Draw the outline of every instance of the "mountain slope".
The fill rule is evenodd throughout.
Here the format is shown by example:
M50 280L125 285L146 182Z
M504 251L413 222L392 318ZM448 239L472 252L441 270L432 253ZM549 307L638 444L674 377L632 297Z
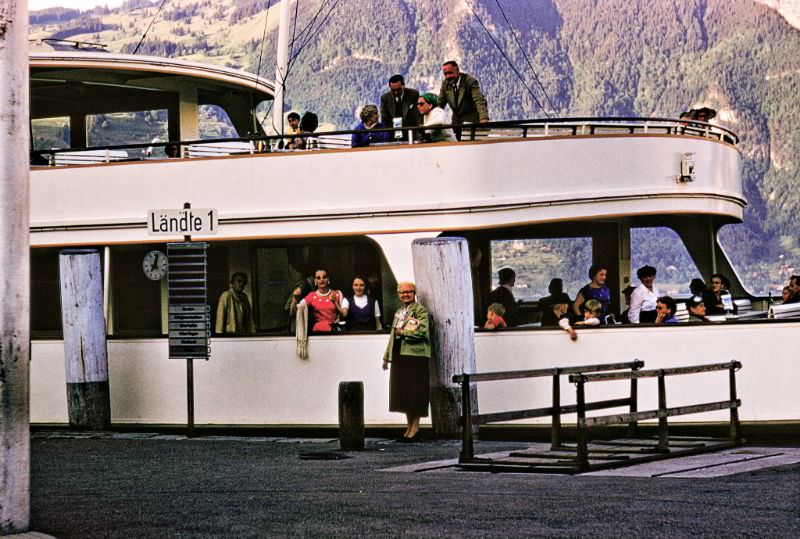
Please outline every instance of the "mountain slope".
M800 162L800 32L773 8L748 0L603 0L535 0L527 2L484 0L373 0L369 2L303 1L290 7L297 12L293 66L288 83L287 108L317 111L322 119L343 128L353 126L355 108L377 102L391 73L403 73L409 86L438 92L441 62L452 58L481 80L493 120L528 117L601 115L673 117L692 106L707 105L719 110L718 121L740 133L748 207L745 226L725 227L723 239L736 247L730 254L748 269L748 278L756 288L781 281L800 264L797 217L800 212ZM272 79L279 6L270 0L175 0L168 3L141 46L140 53L164 54L244 68ZM134 0L117 10L97 9L75 15L61 10L50 18L34 13L33 36L59 35L108 43L111 50L133 51L157 10L156 2ZM797 7L796 0L780 2L786 14ZM502 54L506 54L525 81L520 81Z

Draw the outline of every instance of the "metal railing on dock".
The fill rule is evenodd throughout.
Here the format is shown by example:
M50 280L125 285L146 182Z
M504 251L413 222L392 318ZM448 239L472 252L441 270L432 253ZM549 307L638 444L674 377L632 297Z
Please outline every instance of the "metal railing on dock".
M738 410L742 402L737 398L735 372L742 367L739 361L731 361L726 363L722 363L662 369L642 370L634 372L622 372L587 374L581 373L569 375L569 382L577 384L577 453L579 469L583 471L589 468L588 445L589 428L594 427L628 423L630 431L635 429L639 420L658 419L658 443L655 450L665 453L669 451L668 417L728 409L730 410L729 436L736 443L740 442ZM585 412L596 409L598 403L586 402L585 385L588 383L619 380L635 380L644 378L658 378L658 409L639 412L635 410L637 404L633 403L629 414L618 414L587 418ZM729 371L729 400L674 407L667 407L665 378L670 376L705 373L722 370Z
M629 369L634 373L645 365L640 359L628 362L516 371L506 371L470 374L466 373L453 376L453 382L461 384L463 439L460 461L464 462L474 458L473 426L497 422L550 416L552 420L551 427L551 445L553 449L561 447L561 415L578 413L578 405L570 405L562 406L560 400L560 376L574 375L591 372L614 371ZM552 396L553 402L551 407L472 415L472 401L471 384L479 382L506 380L538 377L552 377ZM631 397L591 403L583 408L593 410L623 406L630 406L631 413L636 412L637 392L636 378L631 378Z
M742 367L738 361L662 369L641 370L645 363L638 360L631 362L544 369L454 375L453 381L462 385L463 440L459 464L468 469L521 471L577 473L726 448L741 443L738 410L741 404L736 391L735 372ZM475 457L473 427L481 424L551 416L551 445L548 451L541 448L510 452L508 457ZM552 407L478 414L472 414L473 402L477 402L474 383L540 377L552 376ZM729 370L729 400L667 407L666 378L672 376L707 373ZM729 438L669 438L668 421L669 417L730 409ZM630 382L630 396L587 402L585 385L589 383L626 380ZM639 411L638 379L658 378L658 407L654 410ZM595 442L589 447L590 432L593 427L627 424L628 439ZM577 444L564 444L561 435L561 414L577 414ZM576 386L576 404L561 405L560 378L566 375ZM658 440L637 437L638 421L658 419ZM587 418L586 412L628 406L628 412Z

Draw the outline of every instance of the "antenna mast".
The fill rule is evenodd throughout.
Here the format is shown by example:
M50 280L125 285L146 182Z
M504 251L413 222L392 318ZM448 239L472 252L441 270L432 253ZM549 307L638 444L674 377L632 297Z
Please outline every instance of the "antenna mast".
M281 0L279 16L279 25L276 61L275 92L272 113L272 126L274 131L280 136L284 136L284 101L286 78L288 74L289 48L289 38L290 0Z

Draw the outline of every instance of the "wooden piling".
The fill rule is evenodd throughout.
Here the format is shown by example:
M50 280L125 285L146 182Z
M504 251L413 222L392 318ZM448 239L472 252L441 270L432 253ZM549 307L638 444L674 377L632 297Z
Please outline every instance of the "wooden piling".
M364 384L360 381L339 382L338 400L340 446L341 450L363 450L365 436L364 413Z
M92 249L63 249L59 255L61 299L69 422L71 428L94 430L102 430L110 427L111 420L105 323L103 309L103 281L99 251Z
M30 345L29 312L30 267L29 254L29 147L28 17L27 2L11 0L3 3L0 13L0 113L2 124L0 131L0 251L0 536L29 531L30 521L29 349Z
M461 388L452 382L452 375L475 371L474 319L470 261L467 241L463 238L444 237L417 239L412 243L412 253L415 278L418 291L418 301L427 307L432 316L431 335L432 352L430 386L431 408L434 436L441 438L456 438L462 430L459 420L461 413ZM477 390L473 385L470 392L472 397L472 413L477 415Z

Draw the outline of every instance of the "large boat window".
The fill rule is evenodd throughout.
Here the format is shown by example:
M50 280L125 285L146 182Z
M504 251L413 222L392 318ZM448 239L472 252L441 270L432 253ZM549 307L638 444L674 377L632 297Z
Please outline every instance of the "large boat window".
M548 285L551 279L558 277L564 281L564 291L573 297L582 286L586 284L586 273L592 262L592 237L575 237L569 238L530 239L496 240L491 242L493 288L498 286L497 271L504 267L511 267L516 273L514 295L517 300L536 301L540 298L548 295Z
M199 134L201 139L237 138L239 135L226 111L222 107L212 104L199 105Z
M165 141L169 140L168 131L168 111L164 109L154 110L86 115L87 146L106 146L130 144L142 144L157 141Z
M33 141L33 150L65 149L70 148L70 120L68 116L63 117L41 118L31 120L31 126Z
M682 240L674 230L666 227L647 227L643 228L632 228L630 232L631 258L631 281L634 286L640 284L636 278L636 270L646 264L655 267L657 271L655 283L662 295L679 296L686 296L690 295L689 284L692 278L703 277L697 268Z
M718 234L718 241L734 268L744 288L753 296L766 296L771 293L773 297L780 297L783 287L787 285L791 276L800 272L800 240L795 236L783 236L775 240L758 236L744 224L724 225Z
M372 241L354 239L336 242L308 240L304 242L294 242L290 244L285 242L256 246L254 250L256 294L254 301L257 329L261 331L284 331L290 328L286 305L294 286L310 276L318 269L325 269L330 277L332 288L341 290L346 296L352 294L352 281L355 276L361 276L366 280L368 289L378 298L385 319L387 313L393 312L393 307L383 304L382 297L395 301L395 294L385 294L386 290L395 286L392 276L384 272L379 249Z

